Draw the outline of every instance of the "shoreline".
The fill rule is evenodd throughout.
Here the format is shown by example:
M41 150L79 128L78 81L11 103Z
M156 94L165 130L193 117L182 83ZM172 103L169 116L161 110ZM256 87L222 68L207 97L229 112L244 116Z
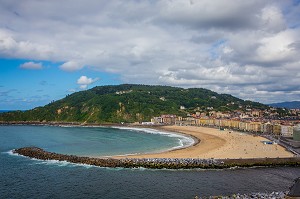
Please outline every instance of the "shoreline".
M145 132L146 129L150 129L162 132L162 135L164 133L171 134L184 137L187 139L188 138L193 139L193 144L189 145L179 146L180 145L168 149L155 152L149 152L141 153L118 155L97 156L95 157L105 158L110 157L123 158L129 156L142 155L157 154L180 150L187 148L192 147L199 144L201 140L198 138L192 135L182 132L174 130L174 131L167 130L163 128L163 125L145 125L123 124L114 123L108 124L84 124L77 122L50 122L28 121L24 121L20 122L18 121L6 122L0 121L0 126L34 126L43 126L64 127L70 127L95 128L100 127L98 128L105 127L109 128L128 129L140 129L140 130ZM94 157L96 156L92 156L90 157Z
M165 131L177 132L186 135L194 137L200 141L193 146L177 150L172 150L160 153L144 154L121 156L111 156L114 158L193 158L206 159L210 158L219 159L238 159L261 158L285 158L294 157L294 154L289 151L285 148L277 144L269 145L264 144L263 141L266 141L267 139L260 136L255 136L250 134L238 132L230 131L221 131L217 129L209 128L205 127L185 126L166 126L158 128Z
M178 145L172 148L166 149L159 151L129 154L114 155L96 156L89 156L92 157L98 157L102 158L113 157L120 157L118 158L137 155L141 155L158 154L173 151L180 150L194 146L200 143L200 139L192 135L187 134L183 132L177 131L171 131L164 129L162 125L150 125L152 126L145 125L123 124L116 124L118 123L110 124L84 124L76 122L48 122L28 121L24 121L20 122L16 121L10 122L6 122L0 121L0 126L43 126L62 127L62 128L66 127L89 128L101 128L101 127L132 130L140 130L148 134L147 129L158 131L160 132L156 134L162 134L160 135L166 134L175 135L179 137L184 137L184 139L192 139L193 143L188 145L184 145L182 146Z
M190 158L207 159L211 158L218 159L232 159L267 158L283 158L294 157L293 153L289 151L281 145L265 145L261 142L268 140L266 138L246 133L231 131L221 131L214 128L190 126L149 126L126 124L84 124L71 122L36 122L32 121L28 122L0 122L0 125L37 125L78 127L109 127L122 129L122 127L126 128L141 129L152 129L172 134L176 134L193 139L194 143L191 145L155 152L144 153L107 156L95 156L101 158L114 158L118 159L131 158Z
M193 139L193 143L194 144L175 147L168 149L160 151L154 152L148 152L142 153L118 155L106 156L98 156L96 157L100 158L104 157L107 158L107 157L120 159L121 158L129 158L135 156L151 155L156 154L166 153L174 151L182 150L199 145L201 141L198 137L188 134L183 132L170 130L163 128L163 126L119 126L117 127L111 126L112 128L116 128L121 127L118 129L122 129L122 127L124 127L124 129L141 129L141 131L144 131L146 129L150 129L159 131L164 133L181 136L187 138Z

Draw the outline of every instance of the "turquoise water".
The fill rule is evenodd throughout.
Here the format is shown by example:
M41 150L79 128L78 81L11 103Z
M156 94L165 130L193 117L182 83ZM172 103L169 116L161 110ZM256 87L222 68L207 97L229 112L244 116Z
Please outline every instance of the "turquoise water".
M138 153L150 150L163 150L180 146L189 140L170 134L160 135L158 131L142 132L137 132L130 129L123 130L108 128L70 128L39 126L0 126L0 198L23 198L36 198L40 199L53 198L123 198L133 199L148 198L155 198L190 199L196 196L227 195L238 193L285 191L292 185L294 179L300 176L300 168L281 167L275 168L261 168L222 170L158 170L140 169L104 168L54 161L45 161L30 159L22 156L12 155L9 151L15 148L27 146L38 146L54 152L82 155L92 155L96 156L117 154Z
M16 148L22 146L35 146L40 147L48 151L66 154L70 154L84 156L108 156L117 155L136 154L162 151L187 146L193 144L193 139L181 135L158 131L159 130L131 128L123 128L85 127L64 127L42 126L1 126L1 135L7 137L3 141L4 146L10 146L6 149L8 150L12 147ZM17 136L17 143L14 147L9 145L14 141Z

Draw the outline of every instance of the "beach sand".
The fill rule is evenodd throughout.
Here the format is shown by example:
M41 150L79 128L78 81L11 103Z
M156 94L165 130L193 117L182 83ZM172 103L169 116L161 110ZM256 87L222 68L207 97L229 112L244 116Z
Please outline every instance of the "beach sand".
M232 159L245 158L263 158L267 157L271 158L284 157L293 157L293 154L277 144L269 145L264 144L260 141L265 141L268 139L258 136L254 136L249 134L226 130L222 131L218 129L202 127L186 126L166 126L161 129L172 132L179 132L185 134L190 135L200 140L200 142L190 147L176 150L153 154L134 155L113 157L116 158L205 158L203 159L212 158L221 159L228 158Z

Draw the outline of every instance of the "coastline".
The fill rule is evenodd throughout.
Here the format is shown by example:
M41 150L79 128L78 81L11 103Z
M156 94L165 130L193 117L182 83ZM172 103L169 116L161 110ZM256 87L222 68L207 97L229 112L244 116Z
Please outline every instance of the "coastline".
M149 129L154 130L160 132L156 134L165 134L174 135L179 137L183 137L186 139L191 139L193 140L192 144L180 146L178 146L164 150L156 152L151 152L132 154L119 155L109 156L104 156L105 157L120 158L138 156L143 155L147 155L158 154L181 150L192 147L197 146L201 141L198 137L182 132L175 130L169 130L163 127L168 127L166 126L140 126L133 125L135 126L129 125L131 126L111 126L112 128L125 129L137 129L143 131L147 133L146 130ZM102 156L98 156L101 158L104 157Z
M99 127L99 128L103 127L112 128L132 130L140 130L146 133L148 133L146 130L148 129L157 131L160 132L156 134L165 134L174 135L180 137L184 137L184 139L192 139L193 143L191 144L180 146L179 145L172 148L167 149L155 152L149 152L129 154L124 154L112 156L109 155L105 156L95 156L98 157L102 158L113 157L118 157L118 158L137 155L157 154L184 149L199 144L200 140L196 137L192 135L183 132L177 131L176 130L172 131L164 129L162 125L156 126L141 125L129 124L109 123L105 124L94 124L74 122L49 122L29 121L0 121L0 126L8 126L12 125L21 126L43 126L66 127L70 127L95 128ZM89 156L92 157L96 157L94 156Z
M183 148L167 150L159 153L141 154L137 155L90 157L82 157L74 155L68 155L49 152L37 147L26 147L13 150L14 153L28 157L43 160L52 160L65 161L73 163L93 165L103 167L143 168L156 169L192 169L196 168L205 169L222 169L240 167L280 166L300 166L300 157L296 157L281 146L277 145L264 145L260 140L267 140L262 137L244 133L227 131L221 131L217 129L204 127L182 126L166 126L154 127L136 126L130 125L126 126L122 125L121 127L143 129L155 129L156 131L174 133L190 137L197 141L190 146ZM55 124L51 123L52 126L97 127L105 126L103 125L72 125L64 123ZM112 127L117 125L105 125ZM261 151L264 147L267 151ZM40 125L49 125L44 123ZM251 149L249 152L245 151Z
M246 133L231 131L221 131L218 129L205 127L187 126L148 126L121 124L86 124L71 122L44 122L27 121L23 122L0 122L0 125L38 125L59 126L82 127L100 127L125 128L150 129L154 129L163 132L167 132L171 134L176 134L194 139L194 144L157 152L152 152L140 154L131 154L111 156L99 156L99 158L114 158L118 159L135 158L184 158L207 159L213 158L216 159L244 159L267 158L289 158L294 157L293 153L289 151L281 145L266 145L261 142L268 140L265 138L260 136L256 136Z
M281 146L276 144L272 145L267 145L262 142L268 140L262 137L249 134L231 131L221 131L217 129L209 128L205 127L183 126L164 126L158 128L164 131L177 132L188 136L192 136L198 141L192 146L185 148L167 151L159 153L145 154L134 155L118 156L113 156L113 158L119 158L117 159L126 158L190 158L207 159L211 158L218 159L244 159L267 158L287 158L294 157L294 154L289 151L285 148Z

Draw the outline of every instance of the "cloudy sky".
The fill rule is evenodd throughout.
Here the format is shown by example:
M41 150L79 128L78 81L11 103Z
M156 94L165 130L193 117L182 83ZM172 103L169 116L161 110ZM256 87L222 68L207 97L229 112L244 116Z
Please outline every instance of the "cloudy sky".
M300 2L293 0L147 0L50 0L0 0L0 109L28 109L46 104L53 100L59 99L70 93L101 85L127 83L158 84L185 87L202 87L221 93L227 93L242 98L267 103L285 101L300 100Z

